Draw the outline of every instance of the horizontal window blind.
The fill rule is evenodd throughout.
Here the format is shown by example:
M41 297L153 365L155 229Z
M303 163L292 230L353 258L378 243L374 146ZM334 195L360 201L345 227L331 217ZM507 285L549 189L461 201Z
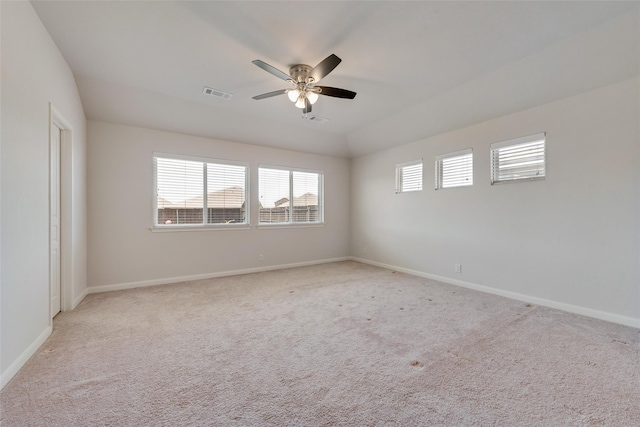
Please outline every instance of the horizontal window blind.
M497 143L491 145L491 184L495 183L527 179L531 180L544 178L546 174L545 143L546 138L544 133Z
M223 223L227 224L232 223L247 223L245 204L246 206L246 167L233 165L221 164L207 163L207 190L206 194L207 202L207 222L213 224Z
M158 221L165 225L194 224L201 224L203 220L203 210L204 170L202 162L165 158L156 158L157 205L158 213Z
M259 223L264 224L318 223L323 222L323 174L318 172L260 167L259 172L259 192L260 206Z
M154 226L168 226L247 223L248 219L246 206L248 169L246 166L187 159L182 156L154 155L154 170L156 186L154 222Z
M435 188L438 189L473 185L473 154L471 148L453 153L437 156L435 163L436 183Z
M423 167L422 160L409 162L396 165L396 175L395 179L396 187L396 193L415 191L422 191L423 175Z
M293 197L293 211L292 220L297 223L318 222L322 211L321 200L319 197L321 180L318 173L296 171L292 171Z

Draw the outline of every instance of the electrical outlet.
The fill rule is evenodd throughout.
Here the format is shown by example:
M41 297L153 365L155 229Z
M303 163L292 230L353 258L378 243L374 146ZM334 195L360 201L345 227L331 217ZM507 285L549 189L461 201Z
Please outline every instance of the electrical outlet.
M454 264L454 269L456 273L462 273L462 265L460 264Z
M264 256L263 254L259 254L258 259L260 262L264 261Z

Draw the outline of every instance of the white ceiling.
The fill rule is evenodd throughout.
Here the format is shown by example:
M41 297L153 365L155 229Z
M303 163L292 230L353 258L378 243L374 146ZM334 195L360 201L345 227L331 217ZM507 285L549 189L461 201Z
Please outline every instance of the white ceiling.
M144 1L32 1L37 12L74 72L87 118L241 142L344 157L354 157L423 138L640 75L640 2L515 2L285 1L230 2ZM287 73L291 64L304 63L314 66L332 52L343 61L321 84L357 91L355 100L322 97L314 106L313 114L330 120L323 124L302 120L301 114L284 95L257 101L252 96L288 87L286 83L250 63L258 58ZM216 99L202 93L204 85L234 94L231 100Z

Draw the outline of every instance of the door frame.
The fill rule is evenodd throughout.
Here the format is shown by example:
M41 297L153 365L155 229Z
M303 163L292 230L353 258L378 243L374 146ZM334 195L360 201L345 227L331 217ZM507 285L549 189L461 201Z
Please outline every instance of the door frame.
M49 151L52 146L52 130L54 126L60 129L59 160L59 178L60 186L59 190L60 224L60 298L61 312L73 309L73 292L72 279L73 275L72 264L72 193L72 128L68 121L49 102ZM49 302L49 319L52 319L51 306ZM51 301L51 283L49 283L49 301ZM49 185L51 185L51 170L49 176ZM49 202L49 218L51 208ZM51 152L48 157L51 161ZM48 231L51 232L51 224Z

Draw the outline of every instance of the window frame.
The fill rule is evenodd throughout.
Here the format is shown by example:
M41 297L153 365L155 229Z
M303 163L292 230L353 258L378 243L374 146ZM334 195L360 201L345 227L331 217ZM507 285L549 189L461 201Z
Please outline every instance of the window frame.
M415 160L396 164L395 169L395 194L408 193L413 192L422 191L424 187L424 166L423 159L422 158ZM408 187L405 190L404 185L404 179L403 181L405 167L407 168L420 165L420 173L419 188Z
M546 152L546 132L540 133L502 141L491 144L489 152L490 156L490 181L491 185L532 181L546 180L547 159ZM536 142L542 140L542 175L532 176L527 176L519 178L502 179L498 179L499 175L499 163L496 155L502 148L523 145Z
M471 148L466 149L435 156L435 190L457 188L473 186L474 178L474 163L473 149ZM444 177L443 160L459 157L470 155L471 167L469 183L463 183L465 184L444 186Z
M285 171L289 173L289 197L290 204L294 197L293 193L294 189L294 172L318 174L318 220L311 222L297 222L293 220L294 215L289 214L289 220L286 222L261 222L260 207L258 207L258 218L257 222L258 228L287 228L310 227L322 227L325 225L324 198L325 187L324 182L324 172L320 170L285 166L268 164L258 164L257 181L258 187L257 191L259 200L258 205L260 205L260 169L267 169Z
M216 230L245 229L250 228L251 223L250 194L250 163L231 160L161 152L152 152L153 198L152 209L153 207L151 230L164 232L169 231L193 231ZM158 224L158 189L157 158L173 160L181 160L202 163L203 169L203 213L202 223L188 224ZM244 167L245 172L244 187L244 221L240 223L211 223L205 222L208 218L208 208L207 204L208 190L208 182L206 170L208 164L235 166Z

